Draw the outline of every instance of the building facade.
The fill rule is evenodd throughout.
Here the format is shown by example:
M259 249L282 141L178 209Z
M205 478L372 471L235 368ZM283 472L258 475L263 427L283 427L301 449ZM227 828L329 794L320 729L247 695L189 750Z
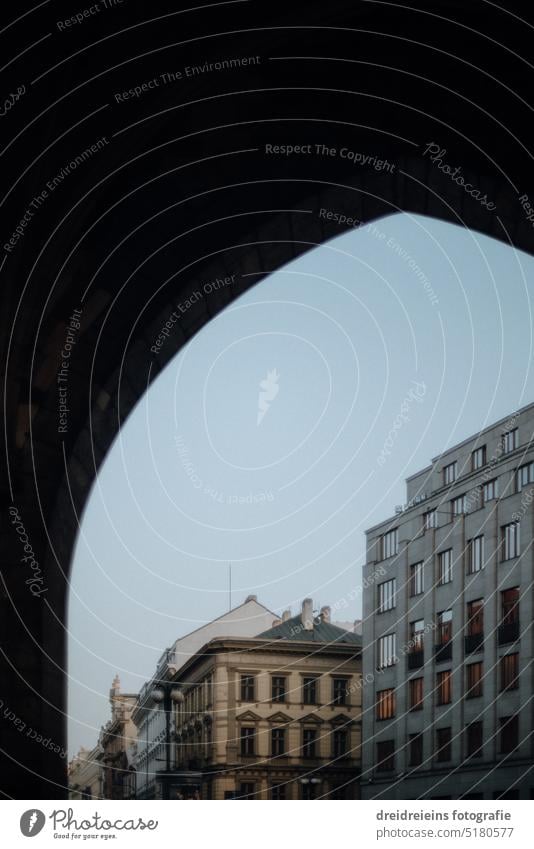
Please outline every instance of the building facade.
M69 799L75 800L90 799L102 799L102 751L99 744L92 749L81 747L79 751L70 762L68 768L69 790Z
M99 743L102 751L101 759L102 767L102 785L103 799L121 799L132 798L132 786L135 782L132 758L137 735L137 729L132 719L132 713L137 701L137 694L122 693L119 676L114 678L110 692L111 719L101 730Z
M311 600L305 600L300 616L291 617L287 614L270 629L255 638L212 640L178 672L174 679L184 695L176 707L173 725L176 729L174 763L177 773L199 776L187 795L207 799L271 799L278 800L359 798L361 726L361 637L330 624L329 608L324 608L318 617L313 615ZM177 788L172 798L185 798L181 788Z
M135 758L136 780L136 794L138 798L162 798L162 784L160 777L166 763L166 718L163 704L153 703L152 694L159 681L171 679L182 666L209 641L218 637L242 637L253 636L266 629L272 624L275 614L258 602L256 596L251 595L241 604L220 617L177 640L171 648L165 650L158 662L154 675L141 689L132 717L137 729L137 746Z
M534 514L534 408L533 404L473 436L433 460L431 465L407 480L407 506L397 508L394 516L367 531L367 555L364 569L363 632L363 709L362 798L467 798L532 798L534 794L533 548Z

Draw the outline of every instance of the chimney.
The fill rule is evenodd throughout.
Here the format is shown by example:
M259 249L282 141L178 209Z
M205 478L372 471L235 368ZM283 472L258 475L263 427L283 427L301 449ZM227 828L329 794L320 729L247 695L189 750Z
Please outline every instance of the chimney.
M286 609L282 614L282 621L285 622L291 618L291 611L290 609Z
M313 600L310 598L305 598L302 603L301 621L303 626L304 630L313 630L314 625L313 620Z
M331 621L331 610L330 606L323 606L322 608L321 606L320 614L321 622L328 623L332 622Z
M282 619L278 618L275 618L272 623L272 627L276 627L282 624Z
M245 603L253 602L257 602L257 595L248 595L245 600Z

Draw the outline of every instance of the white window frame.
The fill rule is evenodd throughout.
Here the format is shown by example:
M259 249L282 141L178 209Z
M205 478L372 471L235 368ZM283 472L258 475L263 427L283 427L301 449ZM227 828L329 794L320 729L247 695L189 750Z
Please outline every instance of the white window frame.
M378 584L378 613L383 613L396 608L396 578L393 578Z
M394 632L378 637L377 646L378 652L377 667L378 669L387 668L395 665L398 659L396 655L396 633Z
M453 581L453 552L452 548L450 548L438 553L438 586L442 586Z
M468 573L473 574L480 571L484 568L484 535L480 535L469 540L468 545Z
M448 464L443 467L443 482L445 486L451 484L455 482L457 478L457 461L452 461L454 462Z

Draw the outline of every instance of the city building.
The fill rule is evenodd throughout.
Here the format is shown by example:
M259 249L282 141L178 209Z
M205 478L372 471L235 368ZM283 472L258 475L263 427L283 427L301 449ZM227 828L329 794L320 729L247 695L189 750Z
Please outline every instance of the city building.
M122 693L119 676L115 675L110 692L111 719L101 730L99 744L102 751L101 757L102 767L102 785L103 799L123 799L132 797L132 786L135 786L134 766L132 759L137 733L137 729L132 719L132 713L137 701L137 694L127 693Z
M92 750L82 747L69 763L68 767L69 799L75 800L90 799L102 799L102 764L101 759L102 751L98 743Z
M291 617L288 611L268 629L254 638L225 638L211 640L176 673L172 682L180 689L181 697L173 708L173 727L176 731L173 759L176 781L172 786L171 798L238 799L283 799L359 798L361 726L361 636L330 624L330 608L324 607L318 616L314 615L311 599L305 599L299 616Z
M244 603L177 640L171 648L165 650L159 660L154 675L141 689L132 717L137 729L137 748L135 758L136 780L136 794L138 798L162 798L164 787L162 776L166 769L168 750L165 704L154 702L152 695L159 682L172 678L180 668L208 642L214 638L254 636L271 625L275 614L259 603L255 595L247 596Z
M363 629L363 710L362 797L366 799L465 798L534 798L533 641L534 404L449 449L407 480L407 505L397 508L394 516L367 531L367 556L364 570Z

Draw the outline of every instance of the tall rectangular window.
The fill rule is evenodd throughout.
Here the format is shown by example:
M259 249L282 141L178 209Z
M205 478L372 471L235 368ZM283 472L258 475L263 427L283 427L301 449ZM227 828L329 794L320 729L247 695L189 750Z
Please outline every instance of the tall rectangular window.
M519 556L520 550L520 526L519 522L513 522L502 526L501 531L502 560L505 561Z
M342 758L348 755L348 750L347 739L348 737L346 729L336 729L333 733L333 741L332 752L334 758Z
M431 510L427 511L423 514L423 530L429 530L438 527L438 515L436 509Z
M483 633L483 599L477 599L467 603L466 630L468 636L475 636Z
M497 498L498 498L498 478L496 478L485 482L483 489L483 499L484 503L488 502Z
M418 652L424 650L424 630L425 628L424 619L419 619L409 623L409 652Z
M466 698L471 698L478 697L483 695L483 662L477 662L466 665Z
M409 680L409 710L419 710L423 708L424 679L423 676Z
M348 682L346 678L336 677L332 679L332 704L339 706L346 705L348 694L347 690L348 686Z
M483 467L486 463L486 446L484 445L474 450L471 455L471 460L472 470L475 471Z
M241 701L246 701L251 702L255 701L255 676L250 674L242 674L240 680L240 691Z
M452 673L450 669L442 672L438 672L436 677L437 701L437 705L445 705L450 703L452 699Z
M501 440L503 453L507 454L515 450L518 446L518 430L519 429L515 428L503 434Z
M507 654L500 658L500 690L503 691L517 689L519 686L519 653L515 653Z
M273 757L282 756L286 754L286 729L281 727L276 727L271 730L271 752Z
M317 676L307 676L303 678L303 704L313 705L317 703Z
M313 758L317 756L317 740L318 734L316 729L305 729L303 731L303 738L302 755L306 758Z
M247 757L248 756L255 756L255 738L256 732L254 727L245 726L241 728L240 743L240 748L241 756Z
M480 535L468 541L468 572L471 574L480 571L484 566L484 536Z
M389 531L381 536L380 541L380 559L384 560L397 554L398 552L398 528Z
M516 749L519 743L519 715L500 717L500 752L504 754L510 753Z
M451 727L446 727L442 728L436 729L436 761L441 762L450 761L452 756L452 731Z
M453 552L452 549L448 549L438 554L438 584L443 585L452 581L453 577L453 563L452 556Z
M513 587L501 592L501 625L512 625L519 621L519 587Z
M466 755L469 757L482 757L483 739L483 721L474 721L467 725L465 734L466 738Z
M436 644L437 645L443 645L449 642L452 638L452 609L447 610L437 613Z
M378 643L378 663L377 668L385 668L393 665L397 663L396 650L396 634L392 633L379 638Z
M466 494L461 494L463 495L458 496L451 500L451 513L452 519L466 512Z
M395 770L395 740L384 740L386 741L381 741L376 744L376 768L379 772Z
M283 676L272 676L271 683L271 698L272 702L282 703L286 701L286 678Z
M394 609L396 605L396 578L378 584L378 613L382 613Z
M420 562L410 565L409 588L410 596L413 597L423 593L424 589L424 564L422 560Z
M423 732L412 734L409 735L409 766L416 766L421 764L423 760Z
M534 483L534 462L531 462L518 468L516 474L516 487L518 492L530 484Z
M377 691L376 697L376 720L382 720L390 719L395 716L396 702L394 688L388 688L388 689Z
M452 484L456 480L457 474L457 465L456 461L443 467L443 484L448 485Z

